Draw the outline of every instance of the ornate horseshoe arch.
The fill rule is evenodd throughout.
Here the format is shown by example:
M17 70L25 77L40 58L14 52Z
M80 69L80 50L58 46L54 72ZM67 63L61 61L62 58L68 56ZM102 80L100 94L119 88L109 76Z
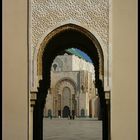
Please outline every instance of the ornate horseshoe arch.
M64 87L68 87L70 89L72 94L76 94L76 85L74 81L72 79L68 78L64 78L60 80L56 83L55 90L56 88L56 94L62 94L63 92Z
M94 35L87 30L82 27L79 26L74 24L68 24L61 26L50 32L44 39L40 45L38 52L36 52L37 54L37 76L42 75L42 58L44 51L46 47L54 36L58 36L57 35L64 32L65 31L69 31L71 30L79 32L82 34L84 34L95 46L95 47L97 50L98 55L99 59L99 66L100 64L99 69L100 80L101 78L103 81L104 69L104 57L108 56L107 55L105 48L102 48L100 44Z
M103 132L104 138L107 137L108 129L105 128L109 126L108 125L107 119L108 120L106 103L105 98L104 86L106 78L104 77L108 76L103 73L107 71L107 65L106 67L107 61L107 54L105 48L102 48L100 44L94 35L84 28L74 24L67 24L57 28L48 34L44 39L40 45L39 49L37 53L36 63L37 65L37 76L41 78L39 85L36 102L35 101L34 114L35 117L34 122L34 129L35 127L34 134L34 140L36 140L36 137L40 139L42 139L42 131L41 131L43 124L42 119L42 115L37 115L43 113L43 108L45 103L45 99L47 94L47 91L50 87L50 71L51 65L54 59L58 54L60 52L65 49L70 48L72 45L76 48L80 49L89 55L90 56L94 65L95 71L95 85L98 90L98 93L101 101L101 105L103 109L102 114L104 120L103 121ZM40 127L38 125L39 123Z

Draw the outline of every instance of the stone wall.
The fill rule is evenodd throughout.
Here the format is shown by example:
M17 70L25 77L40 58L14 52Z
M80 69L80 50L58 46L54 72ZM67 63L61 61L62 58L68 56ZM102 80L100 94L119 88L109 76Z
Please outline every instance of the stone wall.
M85 112L85 116L89 116L89 99L93 98L95 95L95 89L93 81L94 77L93 69L94 70L93 64L90 63L85 61L86 60L81 59L78 57L77 56L64 54L65 55L60 55L55 58L52 65L51 72L51 86L49 92L50 94L47 95L45 108L44 111L44 115L47 116L48 114L48 109L50 109L52 110L52 114L53 116L57 116L57 110L59 109L56 109L54 104L54 100L57 99L58 94L63 95L63 90L66 86L67 87L70 89L71 95L72 97L72 94L75 94L75 99L77 102L77 106L76 113L77 111L77 116L81 116L81 111L83 108ZM63 108L62 102L61 100L61 112ZM81 87L82 85L84 89L82 90L81 91ZM72 107L72 104L69 106ZM75 69L74 67L75 65Z
M109 74L107 72L111 73L108 66L110 65L107 59L109 58L109 50L111 46L109 44L109 10L110 4L109 0L60 0L31 0L30 3L30 34L30 46L31 62L31 66L30 70L31 74L31 90L36 90L38 84L37 84L36 80L38 79L36 70L37 68L37 55L40 45L45 37L52 31L58 27L62 25L68 24L70 23L78 25L86 29L92 33L97 39L101 45L104 52L105 58L104 64L105 68L105 87L106 85L106 79L109 78L107 74Z
M27 87L28 79L27 68L28 64L27 57L27 52L29 51L27 45L27 8L28 6L27 1L23 0L4 0L3 3L3 24L4 22L3 31L3 75L2 112L2 139L7 140L12 140L10 139L19 140L32 140L32 117L31 108L28 109L28 99L29 91ZM138 131L137 128L138 121L137 112L137 72L137 36L137 13L136 15L137 7L137 0L113 0L113 8L112 12L113 16L112 23L111 25L113 30L112 34L113 46L113 59L112 63L113 63L112 69L113 75L113 85L111 105L111 136L112 140L137 140ZM30 111L30 120L28 115L26 114ZM126 80L129 78L130 80Z
M92 76L96 76L94 74L94 65L93 64L82 59L78 57L73 55L72 58L72 69L73 71L77 71L84 70L92 73L94 75Z
M37 45L39 41L48 30L54 29L59 26L57 25L62 25L70 22L74 23L78 23L82 24L85 28L90 29L88 30L94 29L100 37L103 43L107 46L108 46L109 19L109 0L60 0L31 0L31 10L32 22L31 20L32 26L32 48L37 47Z

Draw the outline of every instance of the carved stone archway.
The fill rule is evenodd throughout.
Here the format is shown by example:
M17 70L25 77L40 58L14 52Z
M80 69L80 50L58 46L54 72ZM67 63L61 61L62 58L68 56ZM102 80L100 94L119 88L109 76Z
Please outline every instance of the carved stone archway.
M60 102L62 103L60 105L61 107L59 107L59 110L61 110L61 116L62 116L62 111L65 105L65 104L63 104L63 101L64 99L63 99L64 96L63 94L64 93L64 89L67 88L70 90L70 95L71 97L70 98L72 99L70 100L70 105L66 105L69 106L71 112L72 113L72 110L75 110L76 113L77 109L74 104L73 97L75 97L76 94L76 83L71 78L67 77L61 79L56 83L56 85L55 85L55 91L56 93L55 94L56 97L59 97L60 96L61 97ZM76 111L75 108L76 108ZM59 112L57 111L57 112ZM59 102L58 102L59 103Z
M42 74L43 73L42 66L43 64L42 59L44 52L44 51L46 47L48 43L49 45L49 43L53 37L53 36L57 36L58 34L62 33L67 30L67 31L72 30L79 32L82 34L83 34L93 42L90 43L94 43L94 47L96 48L98 57L99 57L99 78L103 80L104 80L104 63L108 63L106 62L107 60L103 58L107 58L107 53L104 47L103 49L100 44L96 38L95 36L85 29L77 25L73 24L67 24L62 26L61 26L57 28L47 35L44 39L40 45L40 46L36 53L37 53L37 75L42 77L43 79ZM87 52L88 50L85 48L83 48L83 51ZM76 45L76 49L77 48L80 47L75 44L72 45Z
M101 104L101 115L103 122L103 140L108 140L109 136L109 131L108 116L107 103L105 99L104 84L106 79L104 73L105 69L104 68L104 64L106 64L107 58L106 52L104 51L103 50L100 44L94 35L85 29L79 26L72 24L67 24L55 29L51 33L46 36L40 45L37 57L37 75L42 78L39 82L39 87L38 89L36 101L34 107L33 118L34 132L33 134L34 140L42 140L43 138L42 139L43 134L42 133L43 123L42 118L43 120L43 110L48 89L50 88L50 77L51 63L52 65L54 59L60 52L72 47L77 48L83 51L88 54L92 61L95 69L95 85L97 89Z

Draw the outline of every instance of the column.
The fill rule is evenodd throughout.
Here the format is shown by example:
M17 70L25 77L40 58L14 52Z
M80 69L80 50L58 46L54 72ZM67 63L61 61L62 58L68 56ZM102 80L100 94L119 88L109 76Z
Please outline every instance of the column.
M37 92L31 92L31 94L29 95L31 95L29 99L29 140L33 140L33 111L34 107L37 97L36 96Z

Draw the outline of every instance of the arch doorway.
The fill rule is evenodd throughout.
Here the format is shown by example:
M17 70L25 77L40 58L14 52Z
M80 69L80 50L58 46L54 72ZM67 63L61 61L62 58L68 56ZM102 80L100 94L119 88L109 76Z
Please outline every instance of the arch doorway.
M63 118L68 118L70 115L70 108L67 106L66 105L63 109Z
M69 48L75 48L79 49L87 54L91 59L95 68L95 85L97 89L100 100L101 106L101 112L100 114L103 122L102 124L103 130L102 135L103 133L103 140L109 140L109 124L108 120L109 116L107 108L107 103L105 99L104 84L104 57L106 58L103 53L102 47L94 35L85 29L79 26L72 24L68 24L57 28L45 37L39 48L37 59L37 72L38 76L42 75L42 79L39 82L39 84L36 102L34 106L33 119L33 139L36 140L42 140L43 138L43 111L48 90L50 87L50 76L51 66L56 56L63 51Z
M48 111L48 117L52 116L52 112L50 108Z
M85 117L85 110L83 109L81 109L81 117Z

